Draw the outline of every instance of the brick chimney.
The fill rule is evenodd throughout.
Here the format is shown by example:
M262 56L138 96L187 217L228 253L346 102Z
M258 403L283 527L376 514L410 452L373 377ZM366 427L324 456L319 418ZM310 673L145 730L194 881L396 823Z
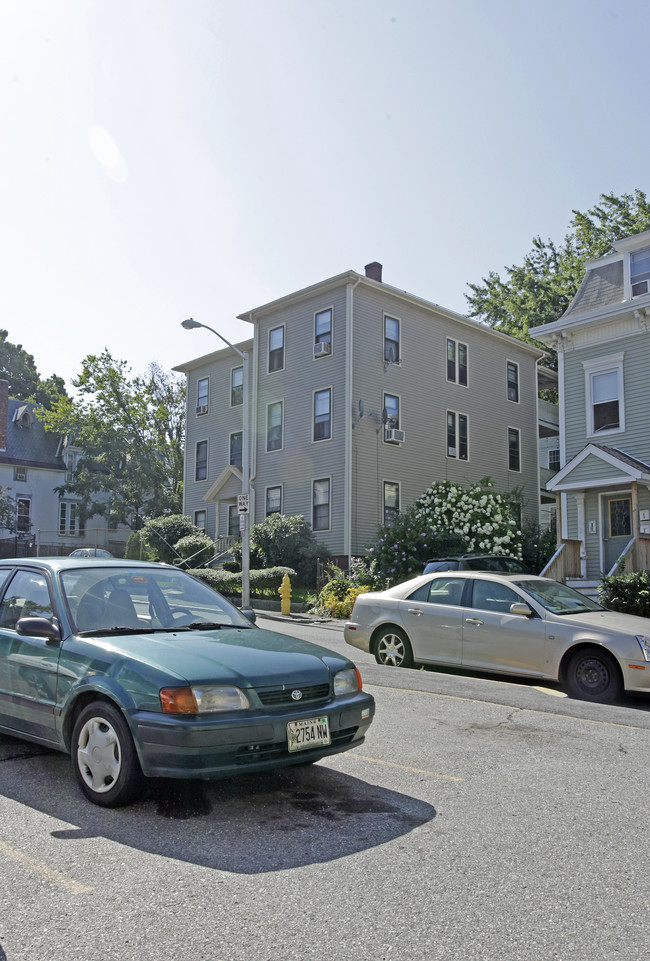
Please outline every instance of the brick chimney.
M9 381L0 379L0 451L6 451L7 443L8 409Z
M365 265L365 276L378 282L382 283L382 264L375 262Z

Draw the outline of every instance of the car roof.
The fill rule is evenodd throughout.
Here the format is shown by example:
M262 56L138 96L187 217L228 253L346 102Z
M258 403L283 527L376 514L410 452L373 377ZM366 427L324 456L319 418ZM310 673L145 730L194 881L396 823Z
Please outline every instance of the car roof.
M7 567L24 566L37 566L55 573L65 570L84 568L90 566L114 569L153 568L161 568L160 564L135 560L100 557L74 557L66 555L61 556L10 558L0 560L0 570Z

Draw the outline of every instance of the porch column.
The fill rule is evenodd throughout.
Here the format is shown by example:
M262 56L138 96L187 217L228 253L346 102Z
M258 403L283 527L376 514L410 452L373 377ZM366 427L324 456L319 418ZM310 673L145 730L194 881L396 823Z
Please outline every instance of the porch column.
M585 510L585 491L576 491L574 494L577 505L577 527L578 539L580 542L580 574L581 578L586 578L587 570L586 537Z
M641 570L640 559L640 546L639 542L640 532L639 509L638 500L638 484L636 480L631 481L631 492L632 524L631 533L634 540L633 555L632 559L633 563L633 570Z

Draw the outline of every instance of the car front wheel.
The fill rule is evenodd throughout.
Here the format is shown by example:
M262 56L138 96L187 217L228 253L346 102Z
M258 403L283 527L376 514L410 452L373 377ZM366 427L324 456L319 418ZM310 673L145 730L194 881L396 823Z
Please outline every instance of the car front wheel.
M105 807L115 807L127 804L136 799L142 791L144 780L128 725L118 708L105 701L94 701L81 710L74 725L71 748L72 763L75 776L83 792L93 803Z
M384 665L407 668L412 666L413 660L411 645L406 635L400 628L391 627L382 630L376 638L374 648L375 658L378 663Z
M585 700L596 702L606 702L614 700L618 697L622 689L622 681L619 668L613 657L607 652L598 648L589 648L578 651L569 662L567 672L567 688L571 696Z

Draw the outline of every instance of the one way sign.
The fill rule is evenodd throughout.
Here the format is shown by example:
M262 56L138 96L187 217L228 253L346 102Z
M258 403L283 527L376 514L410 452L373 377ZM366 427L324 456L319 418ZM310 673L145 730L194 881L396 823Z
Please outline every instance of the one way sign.
M249 493L238 495L238 513L241 515L247 515L249 512Z

